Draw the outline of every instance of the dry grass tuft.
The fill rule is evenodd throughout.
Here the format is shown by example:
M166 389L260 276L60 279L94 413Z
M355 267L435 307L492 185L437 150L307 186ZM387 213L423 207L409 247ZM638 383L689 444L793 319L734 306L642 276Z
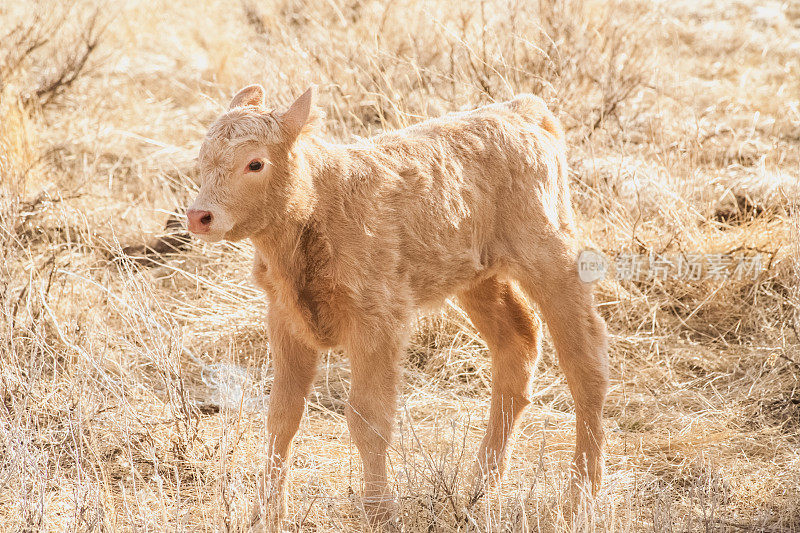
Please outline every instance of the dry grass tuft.
M486 0L474 3L326 0L224 3L187 1L109 4L41 0L0 5L0 159L0 520L3 530L236 530L244 523L264 454L264 407L272 383L262 295L249 283L249 244L205 245L162 230L195 192L193 160L206 127L240 85L261 81L277 106L316 82L330 137L345 140L524 92L541 93L558 112L568 133L574 197L586 242L613 259L624 253L680 258L693 254L721 254L736 259L761 254L763 268L753 276L689 280L643 275L637 280L606 279L597 285L598 302L612 332L612 391L608 405L608 483L579 528L621 531L727 530L800 531L800 184L800 11L790 3L750 1ZM406 531L553 531L569 529L561 507L575 424L570 397L547 340L529 413L503 486L476 502L467 499L468 471L485 423L491 373L487 350L456 301L443 311L418 320L409 352L398 436L390 457ZM329 352L308 407L290 478L294 526L301 531L361 531L358 461L343 416L350 375L343 355Z

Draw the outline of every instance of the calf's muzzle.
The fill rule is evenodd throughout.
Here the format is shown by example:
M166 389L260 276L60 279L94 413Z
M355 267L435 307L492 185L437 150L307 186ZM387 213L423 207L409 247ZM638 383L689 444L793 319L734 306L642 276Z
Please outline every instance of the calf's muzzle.
M213 214L209 211L193 209L189 209L187 212L188 225L188 229L191 233L200 234L204 234L209 233L211 224L213 220Z

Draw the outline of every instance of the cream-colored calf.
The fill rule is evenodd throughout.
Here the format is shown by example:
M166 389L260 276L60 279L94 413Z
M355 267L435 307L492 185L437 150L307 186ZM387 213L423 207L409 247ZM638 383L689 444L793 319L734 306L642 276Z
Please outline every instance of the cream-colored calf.
M235 96L228 111L211 126L200 153L201 190L187 214L191 232L209 241L251 239L256 249L254 277L270 298L268 326L275 367L268 421L270 458L263 489L270 524L276 526L285 506L283 488L288 455L318 366L320 350L342 346L351 360L352 383L346 419L364 464L365 504L370 519L379 522L393 515L393 501L386 470L386 451L391 441L401 360L410 322L417 309L439 305L448 297L456 294L491 350L493 379L489 424L478 455L479 481L490 481L502 473L512 434L530 397L531 378L538 355L540 323L522 293L537 304L547 324L574 399L576 412L575 488L599 489L602 472L602 411L608 380L605 324L594 309L590 288L578 279L572 214L568 188L562 127L539 98L528 95L468 112L453 114L352 144L331 144L316 134L311 116L313 94L310 89L281 114L265 108L263 87L250 85Z

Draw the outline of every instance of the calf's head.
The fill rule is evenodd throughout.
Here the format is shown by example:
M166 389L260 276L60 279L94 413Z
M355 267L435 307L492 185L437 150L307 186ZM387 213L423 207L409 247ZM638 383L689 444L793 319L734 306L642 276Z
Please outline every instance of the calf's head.
M281 213L292 197L295 177L290 170L291 149L308 122L313 98L313 89L309 89L302 95L283 113L271 112L265 108L265 89L259 85L252 85L241 90L232 100L229 109L210 128L201 147L198 161L200 181L199 195L187 211L188 230L208 243L224 240L234 241L253 236L266 228Z

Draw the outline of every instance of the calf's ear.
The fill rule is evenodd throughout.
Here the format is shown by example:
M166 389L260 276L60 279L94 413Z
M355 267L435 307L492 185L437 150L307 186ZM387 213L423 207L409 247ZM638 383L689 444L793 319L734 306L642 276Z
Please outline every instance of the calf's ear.
M295 101L281 117L284 130L288 136L288 141L294 141L308 123L310 114L314 99L314 86L309 88L299 97Z
M229 107L231 109L238 107L251 106L263 107L265 103L265 89L260 85L254 84L241 89L233 98Z

